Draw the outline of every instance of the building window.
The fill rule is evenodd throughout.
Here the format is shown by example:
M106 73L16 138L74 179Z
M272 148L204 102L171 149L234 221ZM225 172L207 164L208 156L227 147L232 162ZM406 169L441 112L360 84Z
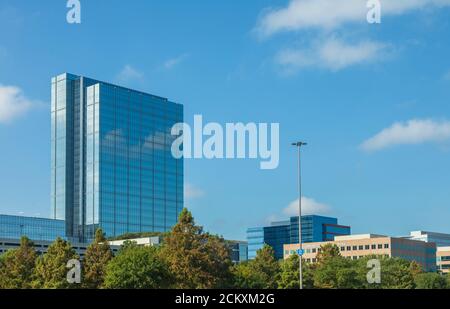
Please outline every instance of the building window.
M382 249L383 247L382 243L381 245L380 243L378 246L378 249Z
M351 251L351 246L347 246L347 251Z
M340 246L340 251L345 251L345 247L343 245L341 248Z
M389 244L385 244L384 247L385 249L389 249Z
M364 248L361 244L359 247L359 250L363 250Z
M369 250L370 249L370 245L365 245L365 250Z
M312 253L316 253L316 249L314 247L312 250Z
M375 250L376 249L376 245L374 244L372 245L371 246L372 250Z
M357 246L353 246L353 250L356 251L357 250Z

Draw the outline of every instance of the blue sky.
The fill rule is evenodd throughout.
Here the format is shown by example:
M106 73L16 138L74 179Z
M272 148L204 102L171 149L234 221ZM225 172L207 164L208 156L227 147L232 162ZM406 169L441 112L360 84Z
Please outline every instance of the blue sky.
M264 224L269 220L286 218L290 212L289 205L296 200L296 152L289 144L299 138L310 142L303 155L305 208L309 211L338 217L341 224L352 225L353 233L371 233L402 235L418 229L450 232L450 0L382 1L382 24L367 24L365 0L349 0L338 10L339 1L329 0L230 1L82 1L82 24L67 24L65 1L0 0L0 213L48 216L50 212L50 78L64 71L116 83L162 96L184 104L186 122L192 122L194 114L202 114L205 122L280 122L280 166L274 170L260 170L258 160L186 160L186 206L192 210L198 222L208 230L229 238L244 239L246 227Z

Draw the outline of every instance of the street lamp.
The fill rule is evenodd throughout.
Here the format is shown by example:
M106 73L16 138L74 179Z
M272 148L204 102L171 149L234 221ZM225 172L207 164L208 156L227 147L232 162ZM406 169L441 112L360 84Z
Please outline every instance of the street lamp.
M302 214L301 201L302 194L301 183L301 147L307 145L307 143L299 141L300 142L292 143L292 147L293 146L297 147L298 151L298 182L299 204L299 228L298 232L299 236L299 269L299 285L300 289L303 289L303 284L302 263L302 254L303 256L302 247L302 240L301 219Z

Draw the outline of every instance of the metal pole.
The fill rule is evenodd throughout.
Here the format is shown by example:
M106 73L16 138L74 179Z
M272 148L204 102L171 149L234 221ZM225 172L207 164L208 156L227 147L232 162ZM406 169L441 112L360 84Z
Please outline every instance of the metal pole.
M298 181L299 201L299 244L300 252L302 249L302 226L301 222L302 210L301 205L302 207L301 199L302 195L301 184L301 143L298 147ZM299 288L303 290L303 283L302 264L302 257L303 256L299 255Z
M307 145L307 143L299 141L300 142L293 143L292 145L297 147L298 149L298 190L299 198L298 196L299 202L299 212L298 221L299 227L298 227L299 249L299 255L298 253L299 259L299 288L303 290L303 284L302 261L303 252L302 239L302 225L301 221L302 213L302 199L301 176L301 147Z

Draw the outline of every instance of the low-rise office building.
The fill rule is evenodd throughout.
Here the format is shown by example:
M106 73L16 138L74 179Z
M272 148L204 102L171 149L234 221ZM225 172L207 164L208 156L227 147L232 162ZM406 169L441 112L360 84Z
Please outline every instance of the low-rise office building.
M64 220L59 220L44 218L31 217L0 214L0 238L21 240L19 239L25 235L30 239L34 241L52 241L59 237L65 238L65 224Z
M303 244L304 253L303 258L306 262L315 263L317 259L317 255L320 251L322 246L326 244L333 244L338 247L342 256L351 259L355 260L372 255L383 257L395 257L404 259L410 261L415 261L421 265L425 271L431 272L436 271L436 244L402 238L398 238L371 234L364 234L362 235L336 236L334 241L307 243ZM296 254L300 244L286 244L284 247L284 258L288 258L291 254Z
M16 249L20 247L20 239L15 238L17 239L0 238L0 255L7 252L9 250ZM34 248L39 256L40 255L47 253L49 247L52 243L52 241L40 240L33 240ZM71 243L72 247L80 257L82 260L89 245L89 244L85 243ZM121 247L116 245L111 245L111 249L115 255Z
M439 247L438 246L436 255L437 257L437 268L439 272L446 273L450 273L450 246L446 247Z

